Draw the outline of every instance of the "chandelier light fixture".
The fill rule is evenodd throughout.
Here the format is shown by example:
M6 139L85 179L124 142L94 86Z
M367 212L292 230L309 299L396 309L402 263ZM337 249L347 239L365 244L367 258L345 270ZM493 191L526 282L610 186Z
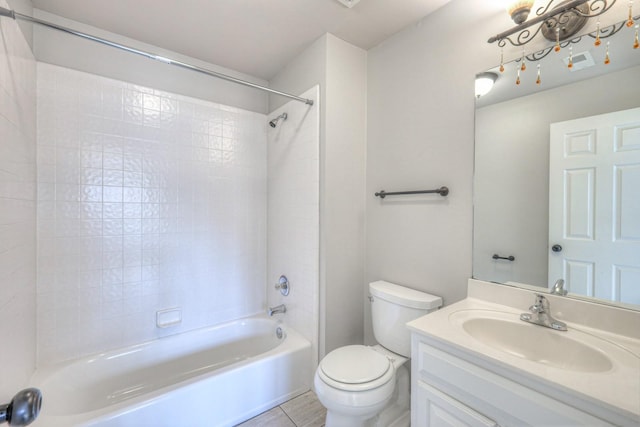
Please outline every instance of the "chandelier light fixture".
M635 29L632 47L637 50L640 46L638 39L638 31L640 16L633 16L633 0L628 0L628 14L624 21L602 28L599 17L606 13L613 7L617 0L568 0L557 2L550 0L546 6L537 9L534 17L528 19L534 4L534 0L515 0L510 2L506 10L516 24L516 26L490 38L487 43L497 43L501 50L500 55L500 72L504 72L504 47L509 43L513 46L522 48L521 66L517 69L518 75L515 83L520 84L520 73L526 70L526 61L535 62L545 57L552 51L559 52L563 49L581 41L583 36L577 35L590 19L597 18L596 25L596 30L585 35L594 39L595 47L602 45L602 40L612 36L624 28ZM532 53L525 54L525 45L535 39L539 35L554 44ZM611 61L608 53L609 45L608 40L605 46L607 50L604 63L608 65ZM568 68L572 68L573 64L571 60L572 53L570 48ZM537 66L537 83L540 84L540 67Z

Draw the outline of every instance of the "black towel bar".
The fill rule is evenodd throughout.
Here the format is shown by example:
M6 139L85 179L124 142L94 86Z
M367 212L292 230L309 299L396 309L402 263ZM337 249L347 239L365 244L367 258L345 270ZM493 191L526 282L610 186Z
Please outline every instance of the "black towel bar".
M441 187L441 188L433 190L420 190L414 191L392 192L387 192L383 190L375 193L375 196L383 199L387 196L394 195L399 195L420 194L433 193L437 193L444 197L449 194L449 189L445 186Z

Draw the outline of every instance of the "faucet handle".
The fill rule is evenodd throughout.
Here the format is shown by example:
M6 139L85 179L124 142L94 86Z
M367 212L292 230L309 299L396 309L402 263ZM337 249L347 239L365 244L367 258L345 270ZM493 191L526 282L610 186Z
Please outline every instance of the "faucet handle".
M545 296L541 294L536 294L536 301L534 305L530 306L529 310L533 313L537 313L539 314L547 312L549 308L549 303Z
M289 294L290 290L290 285L288 280L286 276L285 275L281 275L277 284L275 284L275 289L280 291L280 292L283 296L287 296Z

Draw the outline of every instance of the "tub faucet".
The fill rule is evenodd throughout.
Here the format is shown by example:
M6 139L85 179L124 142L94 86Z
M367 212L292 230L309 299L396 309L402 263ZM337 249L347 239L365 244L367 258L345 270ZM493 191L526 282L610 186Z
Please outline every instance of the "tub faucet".
M536 294L536 301L529 309L531 313L524 313L520 315L520 319L527 322L561 331L567 331L567 327L565 323L558 321L551 316L550 311L549 302L546 297L540 294Z
M273 316L274 314L281 313L286 313L286 307L284 304L280 304L280 305L273 307L269 307L268 312L269 316Z

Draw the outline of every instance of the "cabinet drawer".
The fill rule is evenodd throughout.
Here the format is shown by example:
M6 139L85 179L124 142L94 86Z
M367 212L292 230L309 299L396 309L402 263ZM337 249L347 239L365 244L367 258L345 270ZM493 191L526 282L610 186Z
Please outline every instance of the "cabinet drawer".
M473 410L469 407L425 383L418 380L416 401L417 407L417 417L415 421L416 427L453 426L459 427L461 426L478 427L496 427L497 425L494 421Z

